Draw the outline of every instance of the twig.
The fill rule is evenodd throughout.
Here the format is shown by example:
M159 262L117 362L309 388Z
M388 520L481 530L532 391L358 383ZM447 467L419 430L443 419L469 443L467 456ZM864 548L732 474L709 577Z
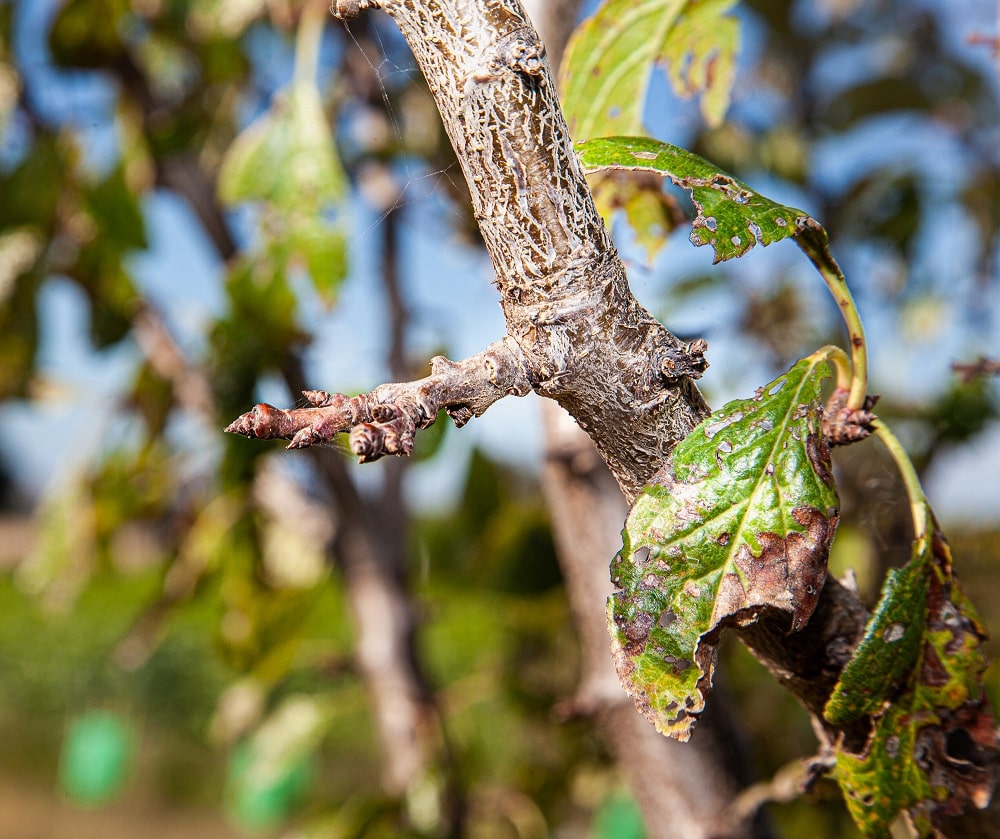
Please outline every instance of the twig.
M973 381L977 378L994 375L1000 375L1000 361L989 359L981 354L975 362L953 362L950 369L959 374L963 382L968 383Z
M329 443L341 432L350 432L350 448L361 462L370 462L388 454L410 454L417 431L432 424L441 410L446 411L457 427L482 414L495 402L509 395L523 396L532 389L523 357L512 339L506 338L491 345L483 352L457 363L440 356L431 359L432 375L413 382L384 384L369 393L353 397L312 390L302 391L313 407L283 410L262 402L233 422L224 430L251 438L290 440L288 448L300 448Z

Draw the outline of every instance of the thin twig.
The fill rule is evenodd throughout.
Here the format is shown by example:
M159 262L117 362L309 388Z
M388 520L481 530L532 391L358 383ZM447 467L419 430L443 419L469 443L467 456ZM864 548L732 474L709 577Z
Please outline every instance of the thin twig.
M303 391L312 408L280 409L262 402L234 421L224 430L252 438L290 440L288 448L301 448L329 443L341 432L350 432L350 448L362 462L374 461L388 454L410 454L417 431L432 424L441 410L446 411L458 428L474 417L482 415L492 404L508 395L523 396L531 390L526 364L515 343L508 338L494 343L483 352L457 363L440 356L431 359L432 375L413 382L383 384L371 392L353 397L312 390Z

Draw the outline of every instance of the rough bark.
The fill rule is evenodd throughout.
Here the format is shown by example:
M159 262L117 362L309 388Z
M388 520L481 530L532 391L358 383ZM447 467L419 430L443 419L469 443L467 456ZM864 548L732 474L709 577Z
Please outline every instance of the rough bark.
M593 202L565 124L542 43L517 0L461 0L457 2L373 2L369 0L338 0L333 9L346 19L366 8L382 7L396 21L412 49L429 84L470 188L473 210L494 266L508 333L523 354L533 390L562 404L589 434L627 496L632 497L648 482L672 447L706 415L707 407L690 378L664 376L659 361L684 351L684 345L653 318L631 294L622 264Z

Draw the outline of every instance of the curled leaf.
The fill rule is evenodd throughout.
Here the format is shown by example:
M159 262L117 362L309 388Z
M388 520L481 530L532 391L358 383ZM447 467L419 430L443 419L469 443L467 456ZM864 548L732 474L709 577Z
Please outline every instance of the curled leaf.
M841 743L836 756L835 774L855 822L866 837L888 837L891 823L905 810L922 835L928 835L940 819L963 812L968 806L987 807L999 774L991 756L1000 744L994 718L981 684L986 662L982 649L986 631L953 574L949 547L928 508L924 535L915 543L911 562L890 574L861 644L845 668L825 710L826 719L838 723L869 714L876 716L872 732L861 753L854 753Z
M742 181L718 169L714 164L687 150L647 137L604 137L576 144L576 150L586 173L610 170L656 171L690 192L698 214L692 225L691 242L697 246L709 244L714 248L716 263L741 256L758 244L765 246L783 239L805 233L810 238L819 236L823 243L826 238L822 228L803 211L780 204L758 193ZM821 242L817 241L813 249L822 250Z
M623 549L612 563L612 578L617 588L608 605L613 651L619 676L640 709L662 733L686 740L710 690L720 628L751 623L768 609L790 614L792 631L803 627L811 615L826 577L826 561L838 518L838 500L821 427L820 388L831 372L822 349L748 399L731 402L708 418L676 446L664 468L636 501L625 524Z

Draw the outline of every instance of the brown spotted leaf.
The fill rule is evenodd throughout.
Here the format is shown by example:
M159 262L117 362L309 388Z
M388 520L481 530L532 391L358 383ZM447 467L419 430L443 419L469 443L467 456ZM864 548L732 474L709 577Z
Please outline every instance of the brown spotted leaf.
M827 557L838 517L838 499L821 427L820 385L830 374L826 348L805 359L749 399L731 402L708 418L676 446L663 470L635 501L626 523L623 548L612 564L612 578L618 590L609 598L608 610L615 662L620 678L638 706L661 732L685 741L705 702L716 658L719 631L723 626L746 624L768 609L788 613L792 631L803 627L811 615L825 579Z
M924 535L916 541L911 562L888 577L879 604L853 659L845 668L824 713L828 719L842 723L863 714L875 715L872 733L861 754L839 747L834 771L855 822L866 837L888 837L890 825L904 810L922 835L930 835L935 824L970 807L985 807L997 780L996 755L1000 744L993 715L983 692L982 677L986 662L982 649L985 630L953 574L949 547L928 508Z

